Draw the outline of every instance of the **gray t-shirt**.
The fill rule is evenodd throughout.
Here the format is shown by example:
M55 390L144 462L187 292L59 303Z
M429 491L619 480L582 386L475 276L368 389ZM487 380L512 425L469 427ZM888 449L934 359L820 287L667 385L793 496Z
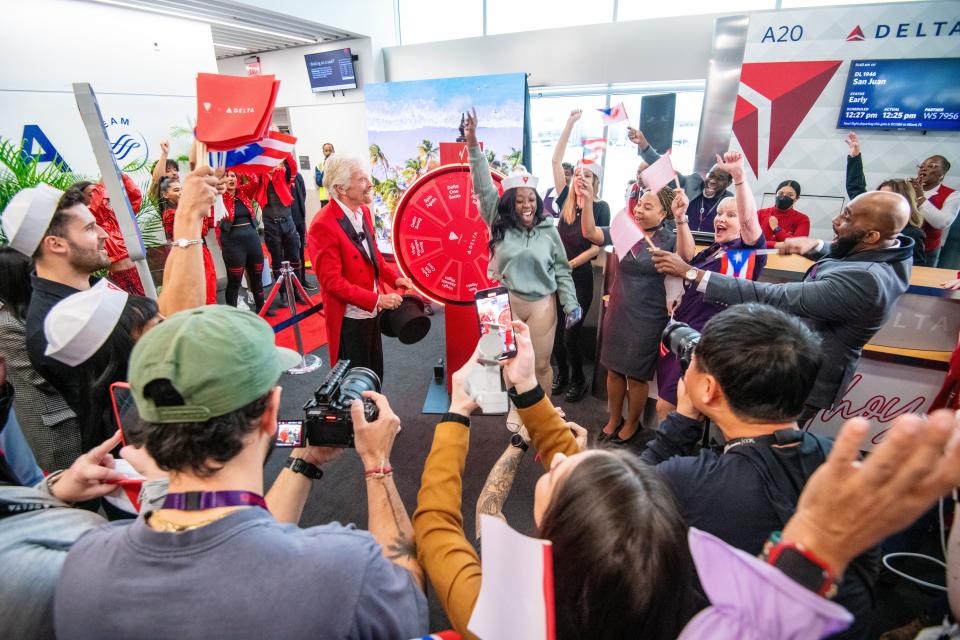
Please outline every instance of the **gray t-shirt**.
M163 533L152 530L141 517L131 523L113 523L89 532L77 541L67 558L55 596L55 627L58 640L148 637L178 639L242 638L379 639L420 637L427 632L427 601L407 571L385 559L371 534L335 523L306 529L277 522L261 508L244 508L205 527L181 533Z

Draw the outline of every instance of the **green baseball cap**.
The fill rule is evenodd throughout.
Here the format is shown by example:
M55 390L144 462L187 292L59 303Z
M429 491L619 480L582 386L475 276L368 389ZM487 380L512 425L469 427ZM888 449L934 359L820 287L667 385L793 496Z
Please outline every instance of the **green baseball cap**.
M141 418L146 421L156 423L200 422L235 411L266 395L277 383L282 373L300 363L301 358L295 351L275 346L273 330L267 322L253 313L222 305L208 305L175 314L144 335L133 349L129 366L128 381ZM166 378L184 399L184 404L175 406L158 406L144 395L144 388L152 382Z

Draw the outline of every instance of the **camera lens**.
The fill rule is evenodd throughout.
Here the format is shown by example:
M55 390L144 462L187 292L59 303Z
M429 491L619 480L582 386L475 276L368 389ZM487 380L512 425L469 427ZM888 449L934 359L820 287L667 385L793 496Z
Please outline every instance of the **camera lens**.
M349 370L344 377L340 386L339 395L345 406L349 406L349 403L356 399L363 399L362 393L366 391L380 392L381 388L381 382L379 376L373 371L364 367L354 367Z
M673 353L679 358L689 357L700 338L700 333L685 323L679 322L674 322L666 327L662 335L663 344Z

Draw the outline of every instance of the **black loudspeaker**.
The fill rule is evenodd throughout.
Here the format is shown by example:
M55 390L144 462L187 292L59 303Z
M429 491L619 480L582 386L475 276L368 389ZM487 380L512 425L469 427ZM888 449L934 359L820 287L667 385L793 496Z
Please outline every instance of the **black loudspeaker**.
M641 99L640 129L652 147L661 154L673 147L673 138L676 102L676 93L668 94L644 95Z

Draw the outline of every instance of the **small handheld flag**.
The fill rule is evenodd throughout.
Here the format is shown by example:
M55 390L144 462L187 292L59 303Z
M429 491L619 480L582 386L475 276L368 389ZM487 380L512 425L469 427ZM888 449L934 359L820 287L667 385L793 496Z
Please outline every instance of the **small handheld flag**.
M729 250L725 251L721 258L721 273L732 276L736 278L749 279L753 279L756 259L756 251L747 249L741 249L737 250Z
M607 142L606 138L586 138L582 140L583 154L583 161L588 164L592 162L599 164L605 151Z
M266 173L290 156L297 141L296 137L275 131L269 131L266 137L256 143L248 145L226 152L225 161L221 162L211 153L210 166L223 166L242 173Z
M644 184L651 191L657 193L675 179L675 171L673 167L670 154L664 154L655 162L640 173Z
M623 103L622 102L612 107L597 109L600 111L604 124L607 125L623 121L628 121L628 117Z

